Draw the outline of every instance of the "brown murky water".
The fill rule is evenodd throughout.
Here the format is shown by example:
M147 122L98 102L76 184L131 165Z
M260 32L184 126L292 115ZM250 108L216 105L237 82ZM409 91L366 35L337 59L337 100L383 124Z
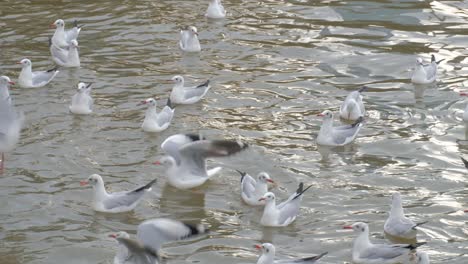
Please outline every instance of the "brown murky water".
M279 256L305 256L329 251L321 263L351 263L352 234L341 231L342 225L358 221L369 221L373 240L383 241L383 226L389 208L391 191L400 190L408 214L417 221L430 220L421 229L417 239L429 242L420 249L429 252L433 263L468 263L468 216L460 210L468 209L467 172L458 157L468 155L467 133L461 117L466 102L458 96L468 75L468 5L466 1L253 1L223 0L229 15L227 19L213 22L202 17L209 1L24 1L2 0L0 6L0 73L17 79L19 68L14 62L26 57L33 61L33 69L52 67L46 40L54 32L47 26L60 17L70 22L77 18L85 26L79 38L82 67L76 70L63 69L50 85L36 89L12 88L17 107L26 114L26 122L19 145L7 158L7 169L0 178L0 245L1 263L112 263L116 243L106 236L111 232L124 229L134 235L137 224L146 219L164 216L190 221L200 220L212 229L210 236L168 245L165 251L174 256L166 263L255 263L258 256L252 245L261 241L274 242ZM228 169L201 188L186 193L165 186L162 168L150 164L161 155L159 144L170 134L199 131L212 138L242 138L252 146L250 150L233 158L215 161L209 164L224 164ZM260 212L240 202L238 174L228 168L243 169L254 175L264 169L281 185L275 191L283 199L302 181L313 186L304 199L300 217L288 228L262 228L259 224ZM191 84L210 78L215 86L200 104L177 107L174 125L159 135L144 134L140 128L145 110L135 105L141 100L154 95L164 103L172 86L164 82L176 74L183 74ZM347 93L363 86L371 87L364 95L369 118L354 144L341 148L317 148L314 139L322 121L314 115L325 109L336 111ZM90 190L77 184L91 173L100 173L113 191L133 188L156 177L160 179L153 191L134 212L115 215L96 213L90 208ZM432 52L442 60L438 83L416 88L409 82L410 70L418 55L428 59ZM68 105L77 81L94 82L95 113L91 116L77 117L68 113ZM183 55L177 48L178 28L191 23L198 27L203 50L200 55Z

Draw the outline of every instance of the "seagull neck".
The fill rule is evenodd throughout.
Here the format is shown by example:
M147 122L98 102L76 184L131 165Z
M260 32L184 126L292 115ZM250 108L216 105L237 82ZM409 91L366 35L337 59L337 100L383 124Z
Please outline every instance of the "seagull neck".
M149 105L146 111L145 116L156 116L157 114L156 109L156 105Z
M274 262L274 258L273 254L267 254L263 253L260 257L257 262L257 264L273 264Z
M32 66L30 65L25 65L27 66L23 66L21 71L20 73L20 77L28 79L32 79Z
M94 192L96 201L100 201L107 197L108 195L107 191L105 190L104 183L102 181L98 181L93 187L94 188Z
M178 90L185 88L184 87L184 82L178 82L180 83L176 83L173 88L173 89Z
M331 118L324 118L322 124L321 128L319 133L327 133L332 130L333 124L333 119Z
M276 209L276 204L275 200L266 200L265 206L265 210L271 210Z
M393 199L390 214L390 216L396 217L400 217L404 216L404 211L400 200L396 199Z
M9 90L7 86L8 85L0 85L0 99L4 99L2 100L9 98L10 94L9 96Z
M54 33L54 37L63 38L65 38L65 32L64 27L57 27Z
M78 48L73 46L71 46L68 54L68 58L69 62L79 62L79 55Z
M353 248L353 252L359 252L363 249L368 248L371 244L370 240L369 239L369 232L370 231L366 230L362 232L355 238Z

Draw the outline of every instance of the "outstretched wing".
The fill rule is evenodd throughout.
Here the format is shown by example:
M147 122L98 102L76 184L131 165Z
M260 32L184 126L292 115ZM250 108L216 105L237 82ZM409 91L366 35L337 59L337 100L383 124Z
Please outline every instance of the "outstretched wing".
M161 147L165 153L166 153L175 159L177 164L180 165L181 160L180 155L179 149L184 145L192 142L200 140L202 138L198 135L194 134L177 134L167 138L161 145Z

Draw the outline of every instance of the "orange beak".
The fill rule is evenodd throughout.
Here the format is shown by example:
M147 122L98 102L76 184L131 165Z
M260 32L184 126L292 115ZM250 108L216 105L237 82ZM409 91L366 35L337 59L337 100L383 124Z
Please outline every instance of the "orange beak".
M258 245L258 244L254 246L255 248L260 250L261 249L264 247L262 245Z
M82 180L84 181L80 181L80 186L85 186L89 184L90 183L86 180Z
M155 165L161 165L161 162L160 161L156 161L152 163Z
M114 238L118 237L117 236L116 234L110 234L109 237Z
M265 198L263 197L258 200L259 201L265 201Z
M320 113L318 114L316 115L320 117L326 116L322 113Z
M138 106L146 104L146 101L141 101L141 102L136 105Z
M267 179L266 181L274 184L275 182L271 179Z
M343 229L353 229L353 227L348 225L349 226L344 226Z
M458 95L463 96L468 96L468 93L464 92L462 92Z

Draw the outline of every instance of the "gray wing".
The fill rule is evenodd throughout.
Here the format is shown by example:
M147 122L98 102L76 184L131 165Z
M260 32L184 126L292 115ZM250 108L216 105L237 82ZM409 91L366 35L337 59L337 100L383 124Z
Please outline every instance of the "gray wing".
M157 252L140 244L139 242L131 239L125 238L118 238L117 240L128 249L128 255L125 259L123 263L142 264L157 264L158 258Z
M71 29L66 31L65 33L66 35L66 39L67 43L70 43L73 39L77 39L81 30L81 27L79 27L76 25Z
M372 247L370 247L360 253L360 258L373 259L392 259L401 256L406 253L409 253L409 249L403 248L402 245L375 245Z
M186 144L202 139L202 137L198 135L192 134L177 134L167 138L161 145L161 147L165 153L166 153L172 157L176 160L177 165L180 165L181 160L179 151L180 147Z
M241 181L241 192L245 194L246 196L250 198L255 191L255 188L256 182L249 174L245 174L247 175L244 175Z
M383 226L385 227L391 232L393 233L402 234L407 232L413 228L416 227L416 224L412 221L409 219L405 217L405 218L396 219L392 219L388 224L389 225Z
M50 51L52 56L57 63L57 64L62 65L66 64L68 60L68 51L67 49L63 49L52 44L50 47Z
M157 180L153 180L153 181L132 191L124 192L120 192L109 194L109 198L103 201L104 207L109 210L119 207L124 206L130 206L132 205L139 200L140 200L145 193L145 191L149 189L156 181Z
M289 259L274 261L274 264L285 264L302 263L307 264L316 263L317 259L318 260L327 254L329 253L327 252L325 252L321 254L316 256L304 258L298 259L293 259L287 260Z
M201 89L195 88L184 89L184 99L188 99L196 97L200 97L204 95L205 93L205 89L199 88Z
M345 143L348 138L351 138L355 136L359 131L362 125L363 124L358 124L354 126L348 125L333 127L332 133L332 137L335 143L340 144L341 144Z
M427 79L429 80L435 77L437 72L437 64L436 62L432 62L432 63L423 66L426 72Z
M276 208L280 210L279 214L279 218L278 220L280 224L284 223L288 220L294 219L298 215L300 208L301 199L300 198L296 199L289 200L289 198L288 201L281 204Z
M180 33L180 39L179 44L182 49L186 49L185 48L187 44L187 42L189 38L189 32L186 30L181 30Z
M39 71L33 72L32 83L33 81L33 86L41 86L45 85L51 81L55 76L58 72L56 69L50 69L52 70L44 71Z
M225 140L200 140L187 144L180 148L181 162L182 164L191 168L198 171L203 172L199 175L204 175L206 170L205 162L206 158L213 157L224 157L232 155L241 151L247 148L249 146L246 144L241 142Z
M170 123L173 117L174 112L172 111L174 110L167 106L165 106L157 116L157 120L156 120L159 126L162 126L167 123Z
M145 221L138 226L137 233L137 237L140 242L146 247L158 252L163 244L167 242L179 240L188 238L196 235L203 234L207 232L203 227L199 226L195 226L175 220L163 218L154 219Z

